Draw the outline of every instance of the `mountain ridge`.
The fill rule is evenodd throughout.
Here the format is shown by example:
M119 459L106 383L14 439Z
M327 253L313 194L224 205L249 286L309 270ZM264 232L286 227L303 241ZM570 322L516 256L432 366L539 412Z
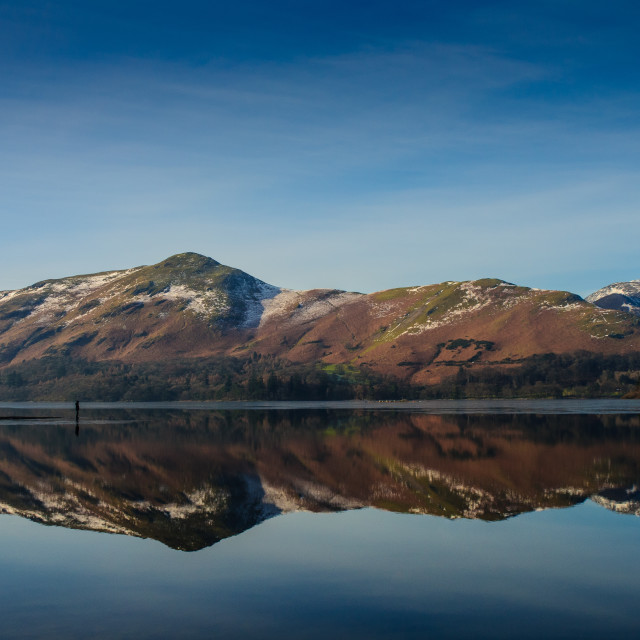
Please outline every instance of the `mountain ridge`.
M41 281L20 290L0 292L0 369L35 360L58 357L100 362L145 363L176 359L265 357L300 366L317 366L330 373L334 367L346 367L419 385L439 384L459 370L476 371L488 366L508 368L527 359L545 353L563 354L585 352L610 356L640 352L640 319L621 309L604 309L570 292L534 289L491 278L395 288L367 294L331 289L292 290L274 286L244 272L197 253L181 253L154 264L119 270Z

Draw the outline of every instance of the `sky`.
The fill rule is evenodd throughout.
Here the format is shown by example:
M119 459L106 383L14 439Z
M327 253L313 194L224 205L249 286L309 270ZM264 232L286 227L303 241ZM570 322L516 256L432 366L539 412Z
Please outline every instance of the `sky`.
M535 287L568 290L585 295L609 283L640 278L638 243L640 236L640 3L625 0L427 1L238 0L234 2L145 0L0 0L0 290L19 288L43 279L152 264L180 251L197 251L279 286L298 289L326 287L367 292L401 286L490 277Z

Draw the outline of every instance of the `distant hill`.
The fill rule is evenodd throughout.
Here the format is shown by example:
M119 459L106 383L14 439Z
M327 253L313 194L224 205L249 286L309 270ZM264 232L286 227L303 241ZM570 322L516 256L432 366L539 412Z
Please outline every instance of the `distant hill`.
M625 311L636 315L640 315L640 280L615 283L602 288L587 297L586 300L602 308Z
M38 376L36 363L56 361L60 363L103 363L105 375L119 363L137 367L137 384L148 366L163 366L170 362L216 360L212 375L224 360L225 380L214 383L229 386L248 384L250 374L258 377L256 389L266 385L268 375L278 375L271 389L277 389L286 371L321 371L339 381L349 381L368 387L384 378L414 387L440 385L457 375L459 381L487 370L507 372L545 354L592 354L611 358L640 352L640 320L624 310L601 308L569 292L531 289L495 279L443 283L394 289L367 294L327 289L297 291L280 288L196 253L183 253L150 266L43 281L21 290L0 292L0 372L6 371L5 383L17 389L24 380L24 366L29 368L32 383ZM55 397L48 369L47 380L38 380L40 396ZM251 370L235 371L235 362L251 361ZM618 371L629 371L635 364L612 364ZM12 390L1 392L0 397L12 397Z

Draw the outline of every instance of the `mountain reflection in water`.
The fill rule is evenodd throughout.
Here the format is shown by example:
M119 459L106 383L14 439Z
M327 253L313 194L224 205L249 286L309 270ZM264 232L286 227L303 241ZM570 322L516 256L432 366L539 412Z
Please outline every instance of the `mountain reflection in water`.
M274 515L295 510L334 511L370 506L391 511L432 514L445 517L498 520L536 509L571 506L589 498L609 509L640 515L640 418L635 415L429 415L409 412L350 410L274 410L220 411L95 409L83 411L77 432L75 420L0 422L0 510L47 524L153 538L175 549L197 550L246 530Z

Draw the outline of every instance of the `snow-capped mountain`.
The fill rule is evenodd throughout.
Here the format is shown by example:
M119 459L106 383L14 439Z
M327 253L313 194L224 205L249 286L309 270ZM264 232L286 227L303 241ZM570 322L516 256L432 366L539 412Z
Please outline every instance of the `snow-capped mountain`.
M156 264L124 270L42 281L24 289L0 292L0 369L56 359L74 362L158 363L201 358L276 359L281 370L291 364L331 372L337 365L418 385L438 384L464 367L465 372L476 368L512 366L538 354L596 353L606 355L640 352L640 327L637 320L624 311L600 308L569 292L531 289L493 278L398 288L367 294L328 289L297 291L275 286L197 253L180 253ZM270 375L268 359L260 375Z
M634 280L632 281L615 283L604 287L586 297L587 301L605 309L619 310L635 314L640 316L640 280Z

